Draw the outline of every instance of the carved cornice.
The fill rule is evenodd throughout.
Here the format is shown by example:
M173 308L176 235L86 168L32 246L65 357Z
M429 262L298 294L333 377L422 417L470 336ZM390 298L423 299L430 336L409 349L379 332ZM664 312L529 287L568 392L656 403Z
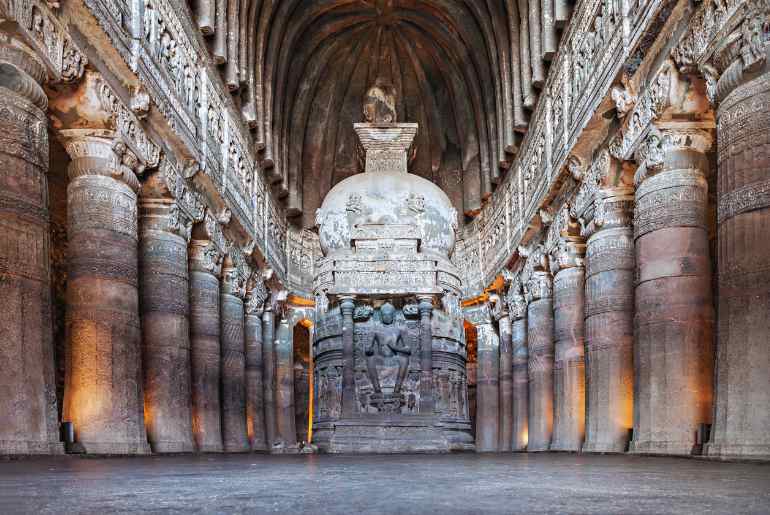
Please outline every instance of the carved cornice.
M16 0L10 2L8 6L6 16L17 23L21 32L45 63L51 80L57 82L72 82L78 80L83 74L88 60L72 40L49 6L50 2L39 0Z

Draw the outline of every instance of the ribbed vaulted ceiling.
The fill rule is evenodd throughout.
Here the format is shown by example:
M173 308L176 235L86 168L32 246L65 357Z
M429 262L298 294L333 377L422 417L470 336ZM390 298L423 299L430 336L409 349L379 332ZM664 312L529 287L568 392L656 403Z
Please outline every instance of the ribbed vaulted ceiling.
M419 122L420 130L416 140L417 154L410 171L436 182L450 197L460 213L475 214L516 151L521 132L526 131L528 110L536 103L536 90L545 80L544 64L556 50L558 26L566 21L568 10L566 0L242 0L240 30L249 60L241 50L240 63L246 64L248 77L241 77L244 105L252 105L256 135L262 149L262 161L281 196L286 197L288 212L305 226L313 226L314 214L328 191L340 180L361 171L352 124L362 120L361 106L364 93L379 77L392 83L399 95L398 121Z

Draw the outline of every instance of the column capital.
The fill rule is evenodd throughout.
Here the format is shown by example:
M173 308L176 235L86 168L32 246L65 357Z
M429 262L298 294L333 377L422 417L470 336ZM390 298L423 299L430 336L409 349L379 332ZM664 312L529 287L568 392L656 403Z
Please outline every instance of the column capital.
M256 272L250 280L247 288L246 299L246 304L245 308L248 315L261 316L266 308L265 309L265 304L269 296L269 291L266 286L261 272Z
M191 271L196 271L208 273L218 277L221 273L222 261L223 256L217 247L209 240L197 240L193 239L190 244L190 267Z
M489 294L489 302L492 306L491 311L493 318L498 321L509 317L509 312L507 304L498 294Z
M679 169L688 168L699 169L703 166L688 166L696 163L682 162L682 153L689 152L700 154L706 154L713 146L714 138L711 129L700 124L694 124L686 122L662 122L653 126L644 140L639 146L635 154L635 160L639 164L634 176L634 182L637 187L646 179L666 169ZM685 161L693 161L689 159Z
M164 198L151 198L141 197L139 204L139 211L142 222L141 231L150 230L166 232L180 236L188 242L190 241L193 223L194 221L185 210L183 210L175 200Z
M531 302L552 297L553 287L553 280L550 272L544 271L535 271L532 275L527 283L526 290L528 301Z
M418 305L418 309L421 315L421 316L427 314L429 317L432 312L433 308L434 296L432 295L417 295Z
M341 311L343 315L352 316L355 308L355 295L342 295L337 297L340 305Z
M43 63L32 49L19 40L7 34L0 32L0 82L0 86L16 93L33 103L42 110L46 111L48 104L48 99L41 86L46 77L46 70Z
M144 167L134 153L119 139L114 131L101 129L65 129L58 132L63 142L65 149L72 160L68 171L69 179L73 180L80 176L89 175L99 175L112 178L124 183L132 189L135 193L139 192L140 184L137 176L143 172Z

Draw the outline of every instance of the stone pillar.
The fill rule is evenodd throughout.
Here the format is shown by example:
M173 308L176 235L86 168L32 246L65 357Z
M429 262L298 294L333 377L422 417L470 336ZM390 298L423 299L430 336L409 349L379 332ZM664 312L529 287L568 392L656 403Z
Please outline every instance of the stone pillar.
M432 334L431 319L433 307L433 297L429 295L427 296L418 296L420 320L420 344L421 348L420 359L421 368L419 414L432 415L434 407L432 356Z
M353 416L356 410L355 379L354 374L355 363L354 344L354 327L353 314L355 306L354 297L350 296L343 296L339 298L343 322L342 332L343 352L342 360L343 364L342 397L342 417L347 418Z
M0 34L0 297L4 306L0 313L0 360L3 364L0 380L0 411L3 415L3 422L0 426L0 454L52 454L63 452L58 436L51 315L51 295L49 257L49 223L47 178L48 164L47 99L40 85L46 76L45 67L33 52L19 42Z
M276 332L275 343L276 365L276 403L276 415L277 437L288 448L297 447L297 441L294 396L294 372L293 333L287 319L283 316Z
M482 312L476 321L477 339L476 436L476 452L498 452L499 440L499 366L500 362L499 345L499 338L492 324L488 307L476 308Z
M223 448L220 412L220 304L219 278L222 256L221 252L211 240L193 239L190 246L190 325L193 421L193 432L197 450L204 452L221 452Z
M568 237L560 242L551 270L555 273L553 288L555 355L554 362L554 432L551 450L576 452L581 450L585 435L585 372L584 347L585 270L583 266L585 247L579 237Z
M141 227L139 245L141 313L142 319L142 351L144 371L145 421L148 439L154 453L194 451L192 429L189 322L188 259L187 244L192 221L185 217L173 200L161 198L144 198L140 203Z
M500 344L499 351L500 355L499 372L499 451L508 452L512 451L513 433L513 403L512 376L513 372L512 357L512 342L511 323L507 307L498 298L495 304L495 317L498 323Z
M136 156L109 130L72 129L59 131L72 160L69 166L68 203L68 249L67 320L68 350L63 419L74 423L76 438L89 454L132 454L149 452L144 421L140 322L139 318L138 273L137 195L139 183L135 173L140 167Z
M767 343L770 337L770 193L770 61L767 57L767 34L762 34L766 15L756 2L756 11L747 13L743 26L743 38L731 39L723 52L723 60L729 64L717 83L718 117L717 133L718 151L718 321L716 405L712 437L706 453L711 456L770 457L770 348Z
M591 234L587 242L586 261L585 331L586 347L586 437L583 452L622 452L626 450L633 417L633 316L634 254L633 237L630 221L633 203L633 194L630 188L600 189L594 201L594 210L606 218L590 223L601 229Z
M223 448L225 452L244 452L250 450L246 421L246 369L243 298L244 294L245 279L228 255L223 266L220 301L221 343L221 417Z
M634 432L630 452L691 455L700 423L711 423L712 414L713 350L713 333L714 315L707 221L708 188L705 174L708 169L708 160L705 153L712 145L711 135L705 130L688 128L680 122L652 132L644 148L636 178L634 231L636 252Z
M263 334L261 317L263 313L264 295L255 287L247 294L245 323L246 363L246 402L247 424L251 450L256 451L263 451L267 450L264 404L263 381Z
M527 288L529 297L528 316L528 335L529 411L529 430L528 451L544 451L549 449L552 440L554 395L553 373L554 363L554 320L552 294L552 279L550 273L545 271L535 271L528 283Z
M275 343L274 316L271 305L267 302L262 320L263 350L263 365L264 405L265 426L268 450L271 450L277 439L276 410L276 366Z
M521 285L516 285L509 307L512 320L511 336L512 346L512 401L513 405L512 424L512 451L525 451L528 444L529 427L528 423L529 401L528 347L527 340L527 306L524 296L520 294Z

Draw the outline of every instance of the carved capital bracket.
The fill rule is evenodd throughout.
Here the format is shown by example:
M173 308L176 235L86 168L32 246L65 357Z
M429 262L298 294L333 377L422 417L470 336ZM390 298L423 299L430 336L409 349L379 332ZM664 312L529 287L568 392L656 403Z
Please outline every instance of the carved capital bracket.
M138 158L123 142L114 131L99 129L66 129L59 131L59 135L67 152L72 160L69 166L68 172L70 180L86 175L99 175L109 177L124 182L135 192L139 193L140 185L137 175L141 174L144 168Z
M247 284L246 302L245 304L246 314L260 316L263 312L265 308L265 304L269 297L270 293L266 285L264 271L255 271L251 276Z
M652 127L644 141L639 146L635 154L636 161L639 165L634 176L634 182L637 187L647 178L667 168L665 163L677 157L677 153L686 152L693 152L704 154L710 150L713 145L714 138L710 129L702 128L702 124L694 124L683 122L661 122ZM683 164L680 160L670 166L681 168Z
M190 268L191 271L203 272L211 274L217 277L220 275L221 271L223 255L212 241L208 240L199 240L193 239L190 244L189 250Z
M527 302L526 297L523 292L523 287L519 273L513 273L506 270L504 274L505 281L508 285L505 297L505 301L510 315L513 320L525 319L527 315Z

